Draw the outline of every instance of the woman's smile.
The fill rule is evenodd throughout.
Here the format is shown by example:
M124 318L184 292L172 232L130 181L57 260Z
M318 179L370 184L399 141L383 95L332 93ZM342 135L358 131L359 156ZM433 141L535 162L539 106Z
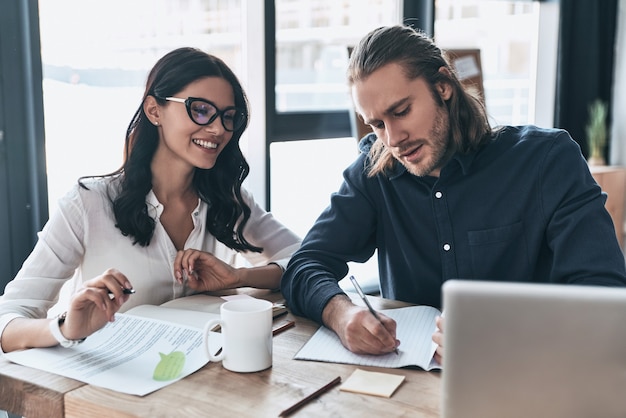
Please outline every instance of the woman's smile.
M193 138L192 141L195 144L205 149L214 149L218 148L219 144L218 143L207 140Z

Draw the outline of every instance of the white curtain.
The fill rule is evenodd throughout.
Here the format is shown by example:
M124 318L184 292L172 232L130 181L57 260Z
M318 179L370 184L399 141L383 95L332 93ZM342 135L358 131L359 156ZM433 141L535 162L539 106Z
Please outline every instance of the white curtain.
M615 50L616 52L615 57L614 78L612 110L612 124L610 132L611 144L610 164L615 165L626 166L626 0L620 0L618 6L618 14Z

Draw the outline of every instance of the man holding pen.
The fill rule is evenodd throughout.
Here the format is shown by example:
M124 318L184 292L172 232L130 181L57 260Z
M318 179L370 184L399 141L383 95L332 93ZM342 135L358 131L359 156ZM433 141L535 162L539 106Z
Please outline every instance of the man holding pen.
M491 128L482 102L463 88L443 52L430 39L410 28L399 25L379 28L366 35L352 52L347 78L358 115L374 130L360 141L361 154L344 173L344 182L292 258L280 284L292 312L314 319L336 332L345 347L356 353L385 354L399 347L395 321L381 314L379 322L366 308L354 305L337 284L347 274L349 261L366 262L377 250L382 297L441 308L441 286L448 279L491 280L620 286L626 285L626 269L610 217L604 206L606 197L593 179L579 148L566 131L528 126ZM441 345L443 326L441 319L434 340ZM440 345L437 354L440 360L444 350Z

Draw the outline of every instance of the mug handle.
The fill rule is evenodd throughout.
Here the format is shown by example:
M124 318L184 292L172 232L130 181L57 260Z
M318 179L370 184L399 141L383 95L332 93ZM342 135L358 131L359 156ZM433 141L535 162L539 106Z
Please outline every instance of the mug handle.
M211 361L219 361L223 360L224 356L224 350L222 349L220 354L216 356L211 353L209 347L209 337L211 333L211 329L216 325L220 325L223 331L224 324L221 319L213 319L206 323L204 328L203 335L203 344L205 351L207 355Z

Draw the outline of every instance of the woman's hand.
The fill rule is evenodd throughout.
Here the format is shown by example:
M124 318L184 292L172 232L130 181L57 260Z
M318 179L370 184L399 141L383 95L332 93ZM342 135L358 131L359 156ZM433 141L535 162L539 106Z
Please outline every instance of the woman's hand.
M436 323L437 329L433 335L432 340L438 345L434 357L439 364L443 364L443 335L444 321L443 317L439 316L436 319Z
M197 291L213 291L240 287L244 285L238 274L239 270L233 267L207 252L191 249L178 251L174 264L175 277L179 284L183 284L186 277L187 281L185 285Z
M123 273L113 269L109 269L99 276L84 283L83 287L72 297L65 322L61 326L62 335L71 340L75 340L87 337L104 326L108 322L113 322L115 314L131 295L124 294L124 289L131 289L132 285Z

